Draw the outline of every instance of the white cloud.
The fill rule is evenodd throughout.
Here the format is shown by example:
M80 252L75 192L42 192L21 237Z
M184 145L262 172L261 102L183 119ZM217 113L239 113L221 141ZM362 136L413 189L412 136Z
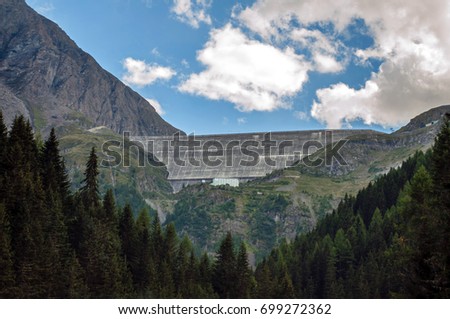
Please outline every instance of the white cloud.
M146 99L160 116L164 115L165 113L164 109L162 107L158 101L153 99Z
M247 123L247 119L242 117L237 119L237 122L239 125L243 125Z
M301 111L296 111L292 114L294 114L294 117L300 120L306 121L304 120L309 120L310 118L308 114L308 113Z
M174 70L168 67L163 67L156 64L148 64L144 61L134 59L129 57L124 60L123 65L127 72L122 78L125 83L129 85L135 85L141 87L151 84L157 80L168 80L173 77L176 73Z
M271 45L249 39L241 30L234 28L228 24L224 28L213 30L210 35L210 39L202 50L198 52L197 59L207 68L199 74L193 74L178 87L180 91L204 96L213 100L225 100L235 104L240 111L271 111L281 108L290 108L290 104L286 101L301 90L308 77L307 73L310 68L310 64L304 60L302 56L295 54L291 48L281 50Z
M344 68L343 64L339 63L333 56L321 54L322 53L315 53L313 58L315 63L315 70L322 73L334 73L342 71Z
M212 0L174 0L174 3L171 9L172 12L174 12L179 20L190 25L195 28L199 27L200 23L211 24L211 19L207 11L211 5Z
M339 54L345 54L346 52L342 52L338 49L343 49L343 45L335 38L331 39L319 30L312 30L304 28L295 28L288 33L288 37L299 44L303 48L311 52L315 70L321 73L334 73L342 71L344 69L346 61L338 61L336 57Z
M375 44L366 50L349 50L354 58L364 62L371 58L381 59L382 63L380 70L359 88L352 88L342 82L317 91L317 100L313 105L312 116L334 128L341 127L343 123L359 119L367 123L376 123L384 125L398 125L432 106L448 103L450 99L450 38L447 33L450 28L450 2L446 0L412 0L408 1L400 0L373 1L369 0L328 0L321 1L307 0L303 1L285 0L274 1L258 0L255 4L241 11L238 17L246 26L266 39L278 39L289 33L291 39L310 50L316 70L320 72L339 72L345 64L337 59L345 48L340 45L333 45L336 34L343 34L346 28L357 19L363 19ZM334 26L334 35L311 29L318 25L330 24Z

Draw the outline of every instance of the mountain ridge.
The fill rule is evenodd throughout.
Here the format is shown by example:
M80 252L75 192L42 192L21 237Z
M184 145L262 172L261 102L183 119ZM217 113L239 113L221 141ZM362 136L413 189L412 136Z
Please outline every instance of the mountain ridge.
M149 102L99 65L92 56L80 49L72 39L55 23L37 13L23 1L0 0L0 101L5 119L8 125L16 115L23 114L30 119L35 129L47 133L51 127L60 127L72 124L85 129L100 126L105 126L118 133L128 131L136 135L171 135L179 130L163 120L156 112Z

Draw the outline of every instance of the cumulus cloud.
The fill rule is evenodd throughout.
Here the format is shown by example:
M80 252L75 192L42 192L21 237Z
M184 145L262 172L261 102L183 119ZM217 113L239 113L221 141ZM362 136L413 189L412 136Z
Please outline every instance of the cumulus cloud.
M160 116L164 115L165 113L164 109L162 107L158 101L153 99L146 99L151 105Z
M196 57L207 69L197 74L193 74L179 86L179 91L200 95L213 100L225 100L235 104L239 111L271 111L281 108L289 108L290 104L286 101L301 90L308 77L307 73L310 68L310 64L304 60L303 56L298 55L289 47L284 50L279 49L271 45L250 39L239 29L235 28L229 24L221 29L216 29L211 32L210 39Z
M139 87L147 86L160 79L163 80L168 80L172 78L176 73L174 70L168 67L163 67L156 64L148 64L144 61L134 59L128 56L123 62L123 67L128 71L124 75L122 79L126 84L131 85L135 85Z
M287 37L292 40L298 43L303 49L307 49L311 53L314 64L314 70L323 73L334 73L342 71L344 68L346 63L345 58L340 61L336 60L338 55L345 55L344 47L333 35L331 40L330 35L327 36L322 32L316 29L298 28L294 28L289 32L287 32Z
M172 5L171 11L176 14L177 18L181 21L190 25L195 28L199 27L200 23L211 24L211 19L207 11L211 5L212 0L174 0L173 7Z
M433 0L427 1L415 0L407 1L399 0L381 1L359 0L328 0L321 1L307 0L303 1L285 0L274 1L257 0L255 4L242 10L237 18L246 26L266 39L278 39L289 34L292 39L310 50L317 72L339 72L344 65L338 58L344 47L332 44L336 34L343 34L347 27L357 19L363 20L375 44L366 50L348 48L354 58L362 62L378 59L382 62L381 67L360 87L352 87L342 82L317 91L317 99L312 108L311 115L333 128L340 128L343 124L360 118L367 123L376 123L384 125L398 125L432 106L448 103L450 96L448 88L450 84L450 38L447 33L450 28L450 2L445 0ZM314 26L332 24L334 33L327 34L319 30L314 30Z

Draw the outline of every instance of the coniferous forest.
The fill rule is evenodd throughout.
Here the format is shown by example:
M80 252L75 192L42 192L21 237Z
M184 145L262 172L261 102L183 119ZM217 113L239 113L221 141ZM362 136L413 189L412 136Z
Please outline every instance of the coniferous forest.
M135 214L129 205L117 208L112 190L100 195L98 181L98 159L94 148L87 159L83 185L76 193L70 192L70 183L54 130L42 144L36 141L31 125L21 116L16 118L8 132L0 112L0 297L5 298L450 298L450 125L447 119L436 139L434 147L426 153L418 152L399 167L380 177L354 196L346 196L334 212L320 220L312 232L300 235L291 243L283 242L254 269L249 266L245 243L236 248L231 233L224 238L215 256L198 255L187 237L179 238L172 223L163 227L157 217L151 217L145 209Z

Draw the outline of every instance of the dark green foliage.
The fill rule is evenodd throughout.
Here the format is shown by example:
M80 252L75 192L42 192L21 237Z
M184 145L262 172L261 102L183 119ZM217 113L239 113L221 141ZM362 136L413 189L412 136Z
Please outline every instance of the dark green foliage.
M212 229L211 225L212 223L210 215L211 214L210 210L216 210L217 208L212 201L207 199L197 200L197 198L192 196L183 196L177 203L173 214L168 217L168 223L173 222L177 229L182 229L186 228L186 225L191 225L185 230L196 238L198 238L198 246L205 246L210 235ZM218 213L226 213L225 211L221 211ZM224 209L229 209L229 207L224 207Z
M356 197L346 196L333 213L323 218L311 233L299 236L293 243L274 250L270 256L258 267L255 273L258 285L258 297L272 297L281 296L291 281L297 298L387 298L391 297L424 298L449 298L450 294L450 209L449 205L450 191L450 124L446 120L432 150L425 154L418 152L400 167L379 178L358 193Z
M50 133L49 137L45 142L41 154L42 180L45 192L54 196L58 196L60 201L66 200L69 195L70 182L65 167L64 160L59 153L59 143L56 137L54 128Z
M85 177L83 181L84 186L80 190L80 192L85 208L95 211L99 209L100 203L99 193L98 178L99 173L98 166L98 158L95 151L94 146L91 150L88 161L87 160L86 169L84 175Z
M191 243L187 238L179 241L173 225L162 228L158 218L151 221L147 211L141 211L136 221L130 205L118 210L112 190L107 190L101 202L98 185L97 156L93 148L87 162L83 187L74 196L70 193L63 159L60 155L54 129L39 150L30 125L21 117L16 118L8 135L0 115L1 170L0 175L2 195L0 199L0 298L100 298L155 297L172 298L176 297L203 298L217 297L211 285L212 276L211 263L206 255L199 260L194 253Z
M385 298L393 297L450 298L450 185L450 127L447 120L438 136L432 151L415 155L359 192L356 197L346 196L333 213L323 217L311 233L300 235L291 244L284 241L258 264L254 272L249 266L247 250L243 242L237 250L230 232L223 240L213 262L205 253L199 258L194 252L193 246L188 237L179 238L172 222L163 228L157 215L152 220L146 210L141 211L136 220L131 205L118 209L112 190L106 191L101 202L98 184L97 156L93 148L87 162L83 187L74 195L69 192L67 176L54 131L40 148L36 142L30 124L21 117L16 117L8 135L0 113L0 297L5 298L226 298ZM264 238L266 230L272 230L271 218L289 204L284 197L271 195L259 200L250 200L246 207L250 219L257 222L253 230L267 243L276 243L272 238ZM189 217L198 221L197 232L208 231L208 212L197 198L181 198L176 207L179 212L175 224ZM230 200L215 206L223 214L235 209L235 202Z
M11 243L9 224L3 204L0 204L0 295L4 298L14 297L15 283L15 276L13 267L13 263L11 245L10 241Z
M7 169L6 157L8 149L8 142L7 129L5 124L4 124L2 111L0 109L0 199L4 198L5 194L5 176Z
M253 288L252 290L254 284L252 276L252 272L249 265L248 258L247 250L245 244L241 243L237 257L236 264L236 283L235 281L236 288L236 296L239 296L241 298L250 298Z
M213 277L213 285L214 289L218 294L220 298L236 298L236 257L234 251L232 238L231 233L228 232L225 238L222 242L218 251L214 268Z

